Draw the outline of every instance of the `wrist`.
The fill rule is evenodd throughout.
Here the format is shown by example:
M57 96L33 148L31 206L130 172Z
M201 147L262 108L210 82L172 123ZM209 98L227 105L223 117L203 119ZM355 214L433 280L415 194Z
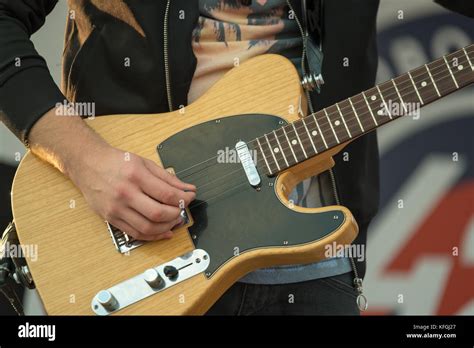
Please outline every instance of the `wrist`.
M79 116L60 116L56 108L51 110L38 120L31 130L29 139L31 151L36 155L54 166L64 174L72 179L77 176L75 172L80 173L81 169L97 165L92 162L96 156L109 150L111 146L88 126Z
M81 146L76 146L70 150L68 155L64 156L62 172L75 183L78 184L81 177L86 172L88 172L93 169L97 169L116 149L111 146L102 139L97 139L93 138L88 141L81 142Z

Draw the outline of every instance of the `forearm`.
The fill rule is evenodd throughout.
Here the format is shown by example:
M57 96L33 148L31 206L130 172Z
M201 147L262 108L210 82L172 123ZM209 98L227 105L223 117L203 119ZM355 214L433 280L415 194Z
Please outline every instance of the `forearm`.
M87 158L93 157L92 154L109 148L109 145L96 133L78 116L59 116L56 108L53 108L36 122L31 131L29 137L30 148L33 153L53 165L66 175L70 177L73 168L83 165Z

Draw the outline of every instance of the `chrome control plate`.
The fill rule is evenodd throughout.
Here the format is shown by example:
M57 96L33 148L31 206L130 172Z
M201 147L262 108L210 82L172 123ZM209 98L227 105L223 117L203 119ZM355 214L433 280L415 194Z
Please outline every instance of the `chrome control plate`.
M210 261L210 255L204 250L200 249L196 249L175 259L152 268L144 270L142 273L104 290L99 291L92 300L91 305L92 310L95 314L103 316L109 315L146 298L160 292L194 276L204 272L208 268ZM161 281L157 281L156 276L161 277ZM107 295L107 301L104 301L104 295ZM155 284L159 284L158 288Z

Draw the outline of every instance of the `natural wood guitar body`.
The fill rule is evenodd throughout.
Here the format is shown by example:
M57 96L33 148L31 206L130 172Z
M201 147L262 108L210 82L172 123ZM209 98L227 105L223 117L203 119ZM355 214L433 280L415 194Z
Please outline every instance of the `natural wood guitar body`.
M127 256L117 252L104 228L104 221L90 209L78 189L65 177L55 169L28 152L23 159L14 180L12 191L12 207L21 244L38 244L38 257L37 261L27 260L31 272L47 313L53 315L68 314L92 315L91 300L97 292L142 272L148 268L168 261L193 249L194 245L186 227L179 229L171 240L149 243L134 250ZM116 115L96 118L86 122L112 145L160 163L155 146L176 133L203 122L239 114L256 113L276 115L290 122L296 120L302 92L296 71L290 62L278 55L264 55L253 59L230 71L199 100L181 110L164 114L138 115ZM310 263L324 258L324 245L334 242L350 243L357 235L357 226L350 212L345 207L330 207L311 209L296 206L290 209L303 213L313 214L336 209L345 214L344 224L325 239L298 246L256 249L243 253L227 262L210 279L200 274L122 310L117 314L202 314L238 279L254 269L280 264ZM279 174L276 183L276 192L283 205L288 202L287 195L298 182L334 166L332 156L341 149L342 145Z

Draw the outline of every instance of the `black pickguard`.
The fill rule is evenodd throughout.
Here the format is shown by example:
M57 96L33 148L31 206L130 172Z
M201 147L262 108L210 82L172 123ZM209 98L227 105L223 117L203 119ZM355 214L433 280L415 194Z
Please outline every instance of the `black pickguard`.
M218 151L226 148L233 149L239 140L250 141L281 126L280 122L285 120L275 116L253 114L226 117L219 120L206 122L177 133L158 146L159 155L165 168L172 167L183 181L197 184L198 192L196 200L189 206L195 224L189 228L196 247L206 250L210 256L209 276L234 256L256 248L277 247L288 247L315 241L325 237L340 227L344 221L343 213L337 210L315 214L301 213L293 211L281 203L276 195L273 185L276 178L268 178L260 171L262 182L260 192L249 185L241 163L218 163L223 157L217 157ZM190 176L195 170L199 173Z

